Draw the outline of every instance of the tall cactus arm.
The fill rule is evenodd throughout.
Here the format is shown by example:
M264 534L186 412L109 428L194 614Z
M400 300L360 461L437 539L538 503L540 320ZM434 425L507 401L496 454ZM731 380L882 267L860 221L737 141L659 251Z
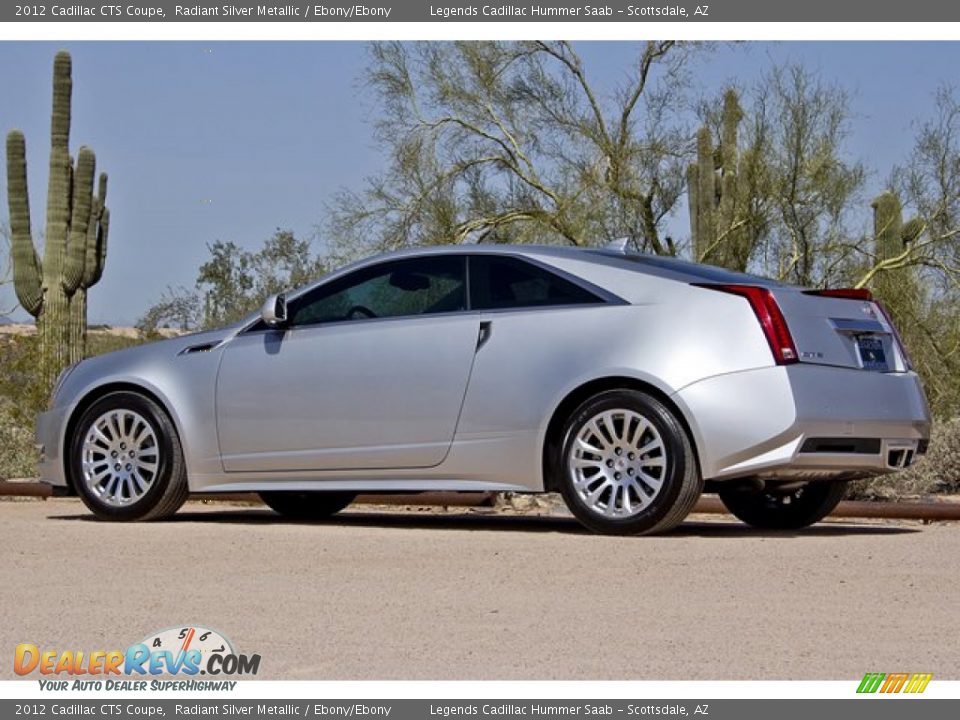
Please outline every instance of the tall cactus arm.
M915 217L904 223L901 229L901 239L905 246L914 242L925 232L927 225L925 221L919 217Z
M109 208L104 207L102 211L97 234L96 246L97 260L91 276L91 281L85 286L90 287L96 284L101 279L104 269L107 252L107 245L109 229L110 215Z
M699 178L698 165L692 162L687 169L688 206L691 236L694 254L696 257L697 247L697 240L699 236ZM695 261L700 258L694 257Z
M7 162L8 203L10 220L15 292L19 302L26 311L35 317L42 311L43 298L42 283L42 268L32 240L25 151L25 140L22 132L15 130L8 134L6 144Z
M93 188L95 172L95 153L89 148L84 146L79 149L73 180L73 192L71 217L64 268L63 286L66 293L71 296L80 286L85 274L88 230L93 202Z
M53 74L53 108L51 118L51 148L68 152L71 117L71 97L72 93L71 58L67 51L61 50L55 55Z
M105 211L105 202L107 186L107 176L104 172L99 176L98 193L93 200L88 226L85 246L86 254L83 280L81 284L84 289L88 289L97 283L102 275L105 258L105 232L102 224Z
M888 191L875 198L872 204L874 211L874 230L877 256L881 260L891 259L902 253L903 249L901 236L902 222L902 210L899 198L893 193Z
M738 97L735 90L729 89L724 93L724 106L722 116L722 128L721 161L724 171L731 171L736 169L738 158L738 127L743 118L743 112L739 104Z
M698 213L697 260L703 261L714 244L716 236L716 223L714 206L716 202L716 187L714 151L711 135L708 127L702 127L698 133L697 139L698 157L698 176L699 186L697 196L699 208Z
M101 172L99 176L98 183L97 196L101 208L106 206L106 201L108 178L107 173Z
M61 50L55 57L53 79L53 107L51 117L51 144L47 199L46 228L43 265L44 269L44 285L48 289L58 284L62 286L72 194L72 165L69 153L70 109L72 82L70 74L71 63L69 54Z
M85 252L83 277L81 281L81 288L88 289L92 286L96 271L96 266L99 258L98 235L100 230L99 221L102 214L102 206L98 197L93 197L93 204L85 236Z
M736 92L728 89L724 97L724 107L722 117L722 140L720 149L722 173L719 207L719 221L720 225L717 229L718 234L729 232L735 222L736 206L738 155L738 127L743 115L739 105Z

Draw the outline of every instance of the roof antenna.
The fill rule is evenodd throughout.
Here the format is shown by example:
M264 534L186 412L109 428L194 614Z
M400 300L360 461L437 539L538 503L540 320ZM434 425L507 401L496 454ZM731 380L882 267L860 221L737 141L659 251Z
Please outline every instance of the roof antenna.
M604 246L604 249L624 254L627 254L631 241L630 237L623 237L611 241Z

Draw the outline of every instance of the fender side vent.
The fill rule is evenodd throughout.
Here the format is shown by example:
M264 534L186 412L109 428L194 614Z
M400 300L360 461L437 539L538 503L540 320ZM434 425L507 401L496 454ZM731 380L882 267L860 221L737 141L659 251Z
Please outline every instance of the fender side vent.
M197 353L209 352L219 344L215 342L210 342L185 348L178 354L183 355L187 355Z
M876 438L808 438L801 447L800 453L857 454L879 454L881 450L881 440Z

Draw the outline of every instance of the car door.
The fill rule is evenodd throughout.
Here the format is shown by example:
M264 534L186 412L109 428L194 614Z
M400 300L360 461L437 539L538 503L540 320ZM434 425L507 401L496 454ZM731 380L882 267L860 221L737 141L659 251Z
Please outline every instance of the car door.
M465 257L457 255L434 255L385 262L362 268L289 301L287 328L277 330L256 326L235 338L224 351L216 388L218 434L223 465L227 472L249 472L428 467L441 463L451 444L470 374L479 331L479 319L466 313Z
M541 426L557 398L571 380L596 363L595 357L602 352L607 337L621 331L610 319L609 306L624 301L582 280L526 258L489 253L478 254L469 257L470 306L484 324L483 344L476 357L457 431L459 439L505 440L509 444L524 433L535 433Z

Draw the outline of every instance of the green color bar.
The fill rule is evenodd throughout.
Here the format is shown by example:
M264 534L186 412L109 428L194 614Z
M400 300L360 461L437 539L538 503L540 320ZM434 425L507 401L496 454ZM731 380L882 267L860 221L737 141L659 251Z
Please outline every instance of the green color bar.
M856 692L859 693L876 693L885 677L885 673L867 673L864 676Z

